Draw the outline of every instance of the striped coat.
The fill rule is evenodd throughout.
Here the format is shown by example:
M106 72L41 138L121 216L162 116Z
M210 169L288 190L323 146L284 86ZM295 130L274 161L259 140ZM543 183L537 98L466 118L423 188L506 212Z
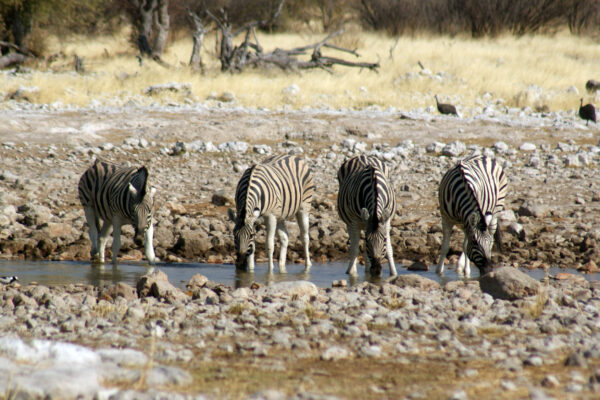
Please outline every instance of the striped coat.
M299 225L305 260L305 269L309 269L311 265L308 240L309 218L310 203L313 197L314 189L312 174L306 162L298 157L291 155L270 156L260 164L253 165L244 172L238 183L235 196L236 212L229 210L229 216L235 224L234 231L234 241L236 252L236 268L254 270L255 239L256 233L255 224L264 222L267 228L266 249L269 266L269 272L273 270L274 236L276 231L280 240L280 255L278 264L280 272L285 272L286 255L288 242L288 236L284 221L295 215Z
M365 230L365 259L369 272L374 275L380 275L383 259L387 258L391 275L396 275L390 236L391 223L396 207L395 194L390 179L389 171L384 163L375 157L361 155L350 158L343 163L338 172L339 191L338 196L338 213L341 219L346 223L350 240L350 260L347 274L356 275L356 265L361 231Z
M78 195L84 210L89 229L89 234L92 246L91 255L93 260L97 257L99 262L104 262L104 253L106 242L112 228L113 233L112 260L115 265L121 244L120 239L121 227L125 224L132 224L137 234L144 234L145 248L146 257L150 263L155 263L156 260L152 244L153 234L152 220L155 188L148 189L148 170L144 167L137 168L121 166L104 161L96 160L92 166L84 173L80 179L78 187Z
M508 186L506 177L501 166L493 159L482 156L470 156L460 161L445 174L441 181L439 191L439 201L442 224L443 237L440 258L437 269L438 273L443 273L445 257L449 249L450 236L454 225L461 225L465 234L463 252L459 260L458 270L459 274L470 275L470 261L473 261L483 275L491 270L491 251L495 236L497 246L501 249L501 242L500 231L497 225L497 214L504 209Z

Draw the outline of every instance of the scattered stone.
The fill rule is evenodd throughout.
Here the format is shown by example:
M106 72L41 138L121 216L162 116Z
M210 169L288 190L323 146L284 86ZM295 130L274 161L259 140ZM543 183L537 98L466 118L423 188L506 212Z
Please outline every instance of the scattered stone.
M430 279L414 274L410 274L406 275L399 275L395 277L389 278L388 282L403 288L406 287L411 287L426 290L428 290L440 288L440 284Z
M479 282L482 291L489 294L495 298L509 300L514 300L536 295L540 292L541 288L539 282L515 268L509 267L500 267L502 268L496 269L480 278Z

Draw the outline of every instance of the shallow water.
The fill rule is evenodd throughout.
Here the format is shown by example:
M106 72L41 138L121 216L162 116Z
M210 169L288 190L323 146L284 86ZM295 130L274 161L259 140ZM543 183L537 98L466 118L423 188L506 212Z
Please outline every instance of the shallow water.
M156 266L166 273L171 283L182 289L192 276L198 272L212 281L219 282L234 287L246 287L255 282L266 284L282 281L308 280L320 287L331 287L333 280L346 279L350 285L366 281L377 283L389 276L389 271L384 267L382 278L365 277L363 266L358 268L359 277L351 279L345 273L347 262L334 262L322 264L314 264L309 273L304 273L302 264L288 264L286 274L280 274L275 267L274 274L268 274L266 264L258 264L254 273L237 271L232 264L221 265L217 264L187 263L177 264L161 263ZM122 263L114 267L110 264L104 265L92 265L86 262L12 261L0 260L0 276L17 276L21 284L27 284L34 282L44 285L71 284L82 283L98 286L120 282L124 282L135 287L136 281L150 269L149 265L141 263ZM435 273L435 266L431 266L428 271L409 271L401 265L397 265L398 274L410 274L415 273L443 284L449 281L461 279L452 268L447 268L442 278ZM544 270L523 270L528 274L538 280L544 277ZM551 268L549 272L552 276L559 272L579 274L576 270ZM589 280L600 280L600 273L583 275ZM474 269L471 278L478 278L478 271Z

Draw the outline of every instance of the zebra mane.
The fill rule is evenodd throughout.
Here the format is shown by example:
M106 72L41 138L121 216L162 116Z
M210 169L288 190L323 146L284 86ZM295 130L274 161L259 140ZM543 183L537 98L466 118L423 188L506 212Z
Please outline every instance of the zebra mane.
M378 187L378 181L376 177L376 169L378 168L371 164L365 167L369 170L370 177L373 190L374 200L372 216L373 229L376 229L379 223L379 217L377 214L379 198Z
M470 194L475 201L481 220L482 221L486 220L482 211L480 202L478 198L475 193L471 179L465 174L465 170L468 169L468 166L464 164L464 161L473 159L476 156L472 156L459 161L459 170L464 183Z
M246 217L247 211L247 204L248 190L255 170L258 164L254 164L245 170L240 181L243 181L247 184L244 186L238 186L236 194L236 200L241 198L244 200L237 205L238 221L244 222Z

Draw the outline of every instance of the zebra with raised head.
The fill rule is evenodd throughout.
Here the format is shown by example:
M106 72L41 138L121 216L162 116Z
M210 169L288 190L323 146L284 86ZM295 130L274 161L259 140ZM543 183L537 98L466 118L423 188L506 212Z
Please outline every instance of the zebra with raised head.
M155 188L148 188L148 171L146 167L131 167L121 166L96 159L93 165L80 178L78 189L79 198L84 210L89 229L89 234L91 242L91 257L94 262L97 256L99 262L104 263L106 242L112 230L113 234L112 251L112 263L117 264L117 256L121 246L120 238L122 224L133 224L136 236L144 234L145 252L146 258L150 264L154 264L156 259L153 247L153 227L152 223Z
M356 267L361 231L365 230L365 260L367 270L373 275L380 275L384 258L387 258L391 276L397 275L394 263L392 247L390 238L391 220L394 214L396 206L395 196L388 169L384 163L375 157L360 155L346 160L341 166L338 172L339 191L337 201L339 217L346 223L350 241L350 261L346 274L357 275Z
M288 242L288 235L284 221L295 215L300 229L300 236L304 250L305 272L311 267L309 251L309 211L314 189L312 174L307 163L303 160L293 155L280 155L267 158L261 164L257 164L246 169L238 183L235 196L236 212L229 208L229 217L235 224L233 233L236 255L236 269L254 271L254 264L256 224L264 222L266 226L266 249L269 272L273 272L273 259L275 231L277 231L280 242L280 254L278 262L279 272L286 272L286 257Z
M470 276L470 260L480 269L480 276L492 271L491 258L491 251L495 239L498 249L502 248L500 229L498 229L497 214L505 208L505 199L507 192L507 180L502 168L494 159L483 156L477 155L468 157L460 161L445 173L441 181L439 189L439 202L442 219L442 226L443 238L437 272L441 274L444 268L444 261L449 249L451 233L454 225L461 225L465 234L463 250L458 262L457 273Z

